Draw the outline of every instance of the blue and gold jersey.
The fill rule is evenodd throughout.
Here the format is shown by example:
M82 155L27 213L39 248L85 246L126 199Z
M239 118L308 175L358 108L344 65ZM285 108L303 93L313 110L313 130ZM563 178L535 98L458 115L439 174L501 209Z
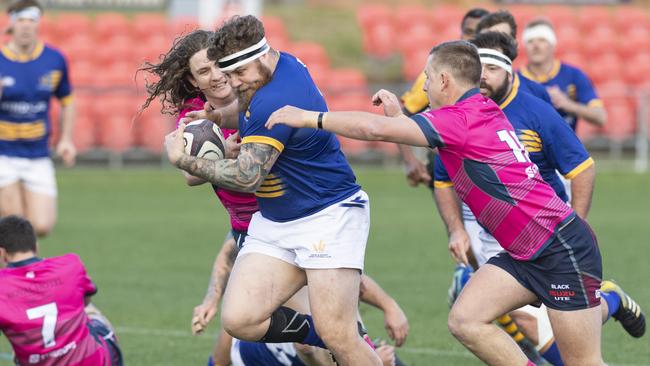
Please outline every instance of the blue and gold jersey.
M271 81L256 92L251 101L248 111L240 116L239 126L243 144L250 143L263 143L273 146L281 153L264 181L256 193L261 213L265 218L278 222L285 222L301 218L317 212L352 195L360 189L353 172L341 150L339 143L334 134L323 130L313 129L298 129L276 124L270 131L264 126L271 114L282 107L289 105L312 111L327 111L325 100L315 85L304 64L291 55L282 52Z
M556 173L557 170L568 179L572 179L586 169L595 163L575 134L551 105L532 95L518 89L518 85L515 84L506 99L501 103L500 107L516 131L519 139L528 152L532 162L536 164L543 179L552 186L556 193L562 200L567 201L568 197L563 184ZM437 157L434 175L435 187L446 187L452 185L448 175L439 157Z
M588 106L603 106L602 102L599 98L589 77L582 71L576 67L556 60L550 72L546 75L533 75L525 66L519 71L522 76L537 82L545 86L556 86L572 100ZM557 110L574 131L576 127L577 117L575 114L569 114L562 110Z
M0 51L0 75L2 86L0 101L0 155L13 156L27 158L49 157L48 140L50 131L49 110L50 98L54 96L61 100L62 105L68 104L71 100L71 86L69 81L66 61L60 52L39 42L30 56L17 55L7 47L3 47Z
M266 343L242 341L233 338L233 347L235 352L231 352L233 364L249 366L306 366L299 357L293 343Z
M544 86L537 82L527 78L523 76L518 73L514 73L514 81L513 85L516 86L518 85L520 91L529 93L530 94L541 99L547 103L552 104L550 96Z

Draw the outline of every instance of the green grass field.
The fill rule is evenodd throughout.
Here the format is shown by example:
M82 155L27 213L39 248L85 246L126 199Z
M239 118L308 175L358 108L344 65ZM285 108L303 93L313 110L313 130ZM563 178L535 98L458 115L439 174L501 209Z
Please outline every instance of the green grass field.
M60 220L53 235L41 242L42 254L46 257L74 251L81 256L99 288L95 301L117 328L127 365L204 365L214 338L214 331L199 337L189 335L191 309L203 299L212 262L228 226L225 213L208 187L186 188L178 171L153 169L112 171L102 170L59 170ZM361 168L357 172L359 180L371 197L372 211L372 229L366 257L366 270L400 303L410 319L411 329L408 342L397 354L410 365L481 365L451 337L446 326L447 313L446 294L453 265L446 250L446 237L428 190L407 188L401 171ZM650 228L650 175L636 175L625 173L600 173L597 180L597 187L590 221L598 235L604 258L605 278L613 277L629 291L646 309L650 309L650 269L648 265ZM631 339L617 323L605 324L603 339L604 356L610 365L650 365L650 341ZM385 337L382 316L377 310L364 306L361 311L373 337ZM3 340L0 351L8 352L8 346ZM9 361L0 361L0 365L8 365Z

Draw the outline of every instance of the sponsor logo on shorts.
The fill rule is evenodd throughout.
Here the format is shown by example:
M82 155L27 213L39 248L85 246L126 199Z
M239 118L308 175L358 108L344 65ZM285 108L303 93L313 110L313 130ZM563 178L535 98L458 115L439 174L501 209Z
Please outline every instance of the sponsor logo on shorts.
M551 290L547 293L557 301L571 301L575 296L576 292L572 290L568 284L551 284Z
M600 290L596 290L595 293L595 297L596 299L600 299L601 297L601 292Z
M309 258L331 258L330 254L325 253L326 247L326 245L322 240L317 243L312 245L312 247L313 253L309 255Z

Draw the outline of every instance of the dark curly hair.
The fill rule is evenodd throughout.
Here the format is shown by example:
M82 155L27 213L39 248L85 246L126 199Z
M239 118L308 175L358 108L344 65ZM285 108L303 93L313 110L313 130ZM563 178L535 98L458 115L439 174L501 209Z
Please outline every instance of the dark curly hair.
M517 31L517 25L515 20L513 16L509 11L505 10L499 10L482 17L476 28L476 32L477 34L486 29L499 24L504 23L508 24L511 30L510 36L516 39Z
M500 49L502 53L508 57L513 61L515 60L518 54L516 40L504 33L491 31L477 34L475 38L469 41L478 48Z
M262 22L251 14L246 16L235 16L231 18L226 22L215 33L213 45L208 50L208 58L215 61L226 56L251 46L255 44L265 37L265 31Z
M138 72L144 71L154 75L159 79L155 82L145 84L148 96L141 109L146 109L155 98L160 97L162 104L162 113L176 114L185 107L186 100L202 96L201 91L189 82L189 77L191 73L189 63L190 58L196 53L211 46L213 42L214 32L202 30L195 30L188 34L178 38L174 42L172 47L157 65L147 62Z

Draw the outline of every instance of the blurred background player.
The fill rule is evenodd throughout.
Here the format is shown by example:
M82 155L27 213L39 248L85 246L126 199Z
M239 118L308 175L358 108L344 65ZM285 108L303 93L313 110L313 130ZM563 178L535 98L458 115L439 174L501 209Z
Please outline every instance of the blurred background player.
M425 166L414 154L411 147L398 145L401 154L405 164L408 184L412 186L416 186L422 183L433 189L433 152L429 152L427 156L427 165ZM423 88L426 77L422 71L409 90L403 94L401 98L405 115L413 115L426 110L429 106L428 100ZM477 26L482 17L486 16L490 12L482 8L473 8L466 12L461 22L461 33L460 38L464 40L472 39L475 34ZM430 45L421 45L424 47L430 47Z
M18 0L7 8L11 22L7 31L11 36L9 43L0 50L0 216L17 215L25 217L34 225L37 235L44 236L53 230L57 214L57 190L54 169L48 145L51 128L49 117L50 98L55 97L61 102L61 137L56 147L56 153L62 157L66 166L71 166L75 163L76 151L72 141L74 118L74 107L66 60L59 51L43 43L38 37L39 22L43 12L42 6L35 0Z
M149 95L143 107L145 109L154 98L162 98L163 111L177 115L177 124L192 110L201 110L205 107L219 109L233 105L237 107L237 97L227 80L214 61L208 60L207 49L212 45L214 32L200 30L196 30L177 39L172 47L157 64L148 64L140 70L156 75L158 80L147 87ZM232 191L212 185L215 193L229 214L232 231L227 235L215 260L207 291L202 303L194 309L193 320L193 329L199 324L207 325L216 314L237 252L245 237L252 214L258 210L255 194ZM199 186L207 181L182 171L188 186ZM214 355L223 355L224 345L222 338L227 334L222 331L215 344ZM223 134L231 143L237 137L236 130L222 129ZM226 143L227 148L233 145Z
M602 126L606 123L607 115L602 102L598 97L593 85L589 78L583 71L576 67L562 62L554 57L557 44L557 38L550 22L540 19L527 24L523 33L523 40L526 52L528 63L521 71L522 75L546 86L553 105L575 132L577 119L582 119L597 126Z
M494 32L479 33L471 42L477 46L483 67L481 82L481 93L489 97L498 103L513 126L520 140L545 181L554 188L556 194L564 200L569 201L564 186L557 175L556 170L573 179L571 204L578 215L586 219L591 203L595 174L593 161L580 141L571 129L550 105L518 88L514 81L515 75L512 69L512 62L517 56L516 42L504 33ZM522 326L522 330L534 343L544 358L552 364L557 366L563 364L553 338L545 307L537 308L527 306L511 314L516 322ZM449 188L439 189L454 197L438 204L442 220L455 220L444 224L457 230L463 230L463 224L452 213L458 211L457 198L453 190L453 186L442 163L436 160L435 182L449 184ZM503 250L498 242L484 229L479 234L480 244L471 246L480 266L490 258ZM623 300L617 293L601 289L603 322L618 311ZM639 309L638 314L633 313L635 321L622 323L628 332L638 338L645 327L643 315ZM464 262L458 255L464 248L449 248L457 261ZM510 323L511 319L499 319L499 323ZM632 299L629 306L630 310L637 307Z
M110 324L90 302L90 298L97 292L97 288L88 277L84 266L77 255L72 254L42 259L37 256L37 240L32 225L25 219L15 216L8 216L0 219L0 261L8 266L0 270L0 329L9 340L14 350L16 363L20 365L31 365L122 366L122 359L115 335Z

